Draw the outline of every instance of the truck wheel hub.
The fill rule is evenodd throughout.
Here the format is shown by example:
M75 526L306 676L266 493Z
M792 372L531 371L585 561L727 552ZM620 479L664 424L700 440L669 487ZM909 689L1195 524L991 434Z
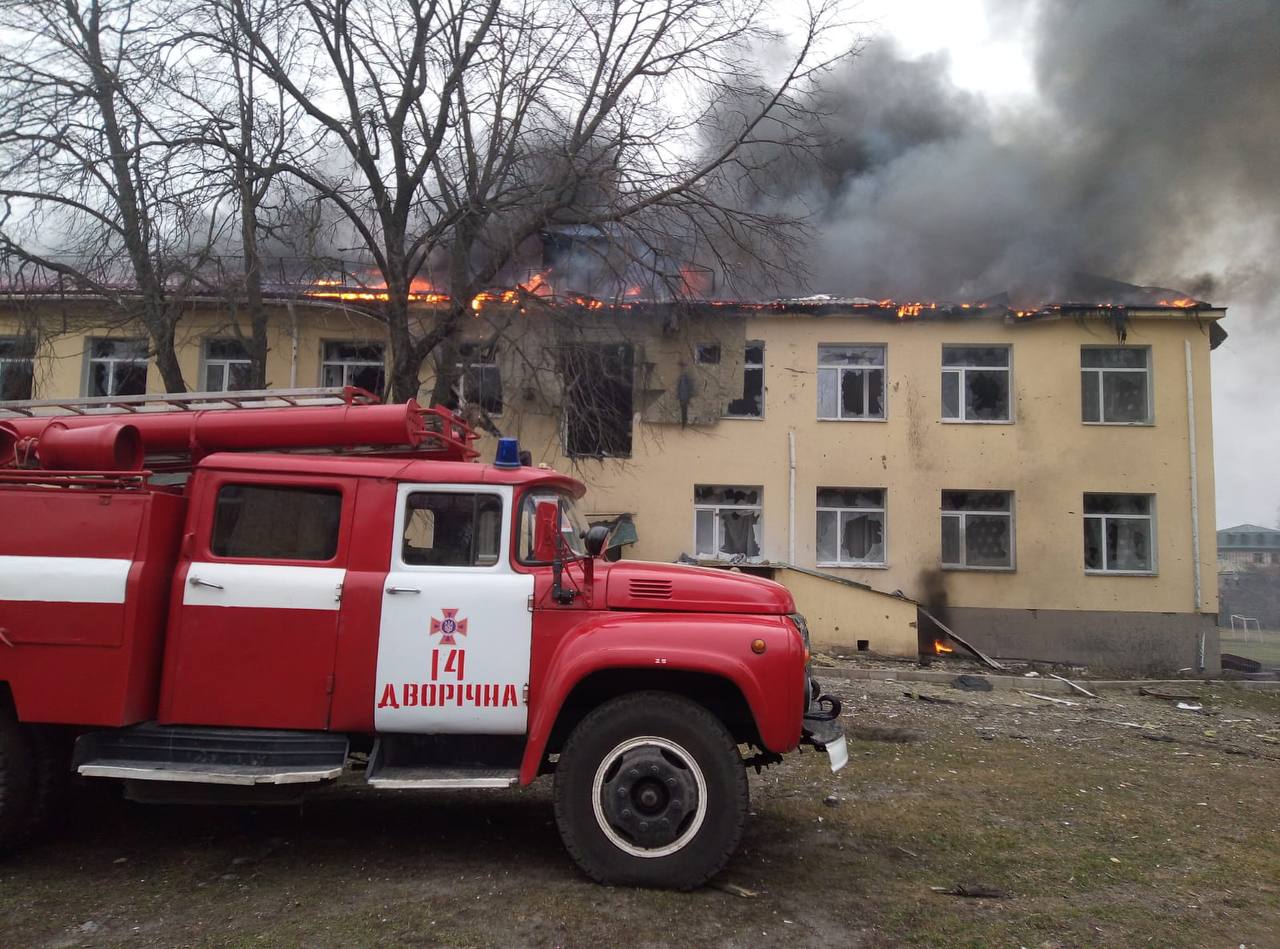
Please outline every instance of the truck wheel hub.
M604 757L596 773L593 785L593 807L600 829L615 846L636 856L652 857L663 856L679 850L695 836L706 815L706 782L696 760L681 746L664 738L643 737L623 742Z

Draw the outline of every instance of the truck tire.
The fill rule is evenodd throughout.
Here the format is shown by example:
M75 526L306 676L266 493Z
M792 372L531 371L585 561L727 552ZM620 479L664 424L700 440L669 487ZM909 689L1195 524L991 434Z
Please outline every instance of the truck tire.
M722 722L704 707L680 695L644 691L616 698L591 711L575 728L561 751L555 777L554 803L557 822L564 845L584 872L599 883L687 890L698 887L722 869L739 844L748 809L748 782L739 750Z
M0 706L0 855L6 854L25 840L32 828L35 781L29 736L10 711Z
M63 730L52 726L32 726L26 729L31 760L31 787L30 812L25 831L19 835L19 842L24 841L44 829L61 806L66 796L70 782L71 742Z

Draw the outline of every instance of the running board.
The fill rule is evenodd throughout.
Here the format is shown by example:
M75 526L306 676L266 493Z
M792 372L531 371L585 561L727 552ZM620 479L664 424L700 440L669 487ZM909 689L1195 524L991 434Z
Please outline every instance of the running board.
M129 728L89 733L77 739L73 767L81 776L138 780L246 786L317 783L337 779L344 770L348 749L347 736L324 733L212 727L162 726L149 723Z
M400 755L400 764L388 764L392 760L397 760L397 755L391 750L399 736L394 736L389 739L380 739L376 744L366 772L366 781L370 786L382 789L427 789L508 788L518 783L519 769L485 764L456 762L438 763L413 759L412 755Z

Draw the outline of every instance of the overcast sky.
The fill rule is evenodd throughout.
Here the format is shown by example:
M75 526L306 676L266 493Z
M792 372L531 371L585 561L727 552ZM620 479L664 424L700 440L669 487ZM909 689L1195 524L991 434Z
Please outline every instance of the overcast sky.
M1276 203L1248 208L1234 229L1202 244L1203 270L1228 275L1208 296L1212 303L1229 307L1224 326L1231 336L1212 356L1216 496L1218 528L1249 522L1276 527L1280 497L1280 380L1277 371L1280 335L1276 329L1280 306L1280 264L1271 248L1277 222ZM869 37L891 37L906 58L945 53L952 82L983 97L993 109L1028 110L1043 104L1036 81L1035 40L1028 12L1035 6L1031 0L866 0L856 9ZM1196 234L1200 220L1169 222L1189 234ZM1156 49L1132 50L1136 57L1170 55ZM1195 148L1196 128L1186 128L1187 148ZM1280 71L1280 50L1263 45L1275 58L1273 68ZM1273 165L1280 170L1280 144ZM1149 280L1156 283L1162 274L1151 274ZM1123 156L1117 156L1117 168L1123 167ZM1170 4L1171 16L1180 6ZM1280 199L1280 179L1275 194Z

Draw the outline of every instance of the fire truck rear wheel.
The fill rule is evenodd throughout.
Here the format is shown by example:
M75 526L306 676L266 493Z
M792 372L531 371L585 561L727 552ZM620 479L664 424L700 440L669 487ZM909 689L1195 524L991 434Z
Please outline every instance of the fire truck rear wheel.
M722 722L704 707L680 695L646 691L614 699L592 711L577 725L562 749L556 771L554 799L557 822L566 848L586 874L600 883L688 890L700 886L722 869L739 845L748 809L748 782L739 750Z
M35 817L33 805L36 787L29 736L10 711L0 705L0 855L6 853L24 841L32 830Z

